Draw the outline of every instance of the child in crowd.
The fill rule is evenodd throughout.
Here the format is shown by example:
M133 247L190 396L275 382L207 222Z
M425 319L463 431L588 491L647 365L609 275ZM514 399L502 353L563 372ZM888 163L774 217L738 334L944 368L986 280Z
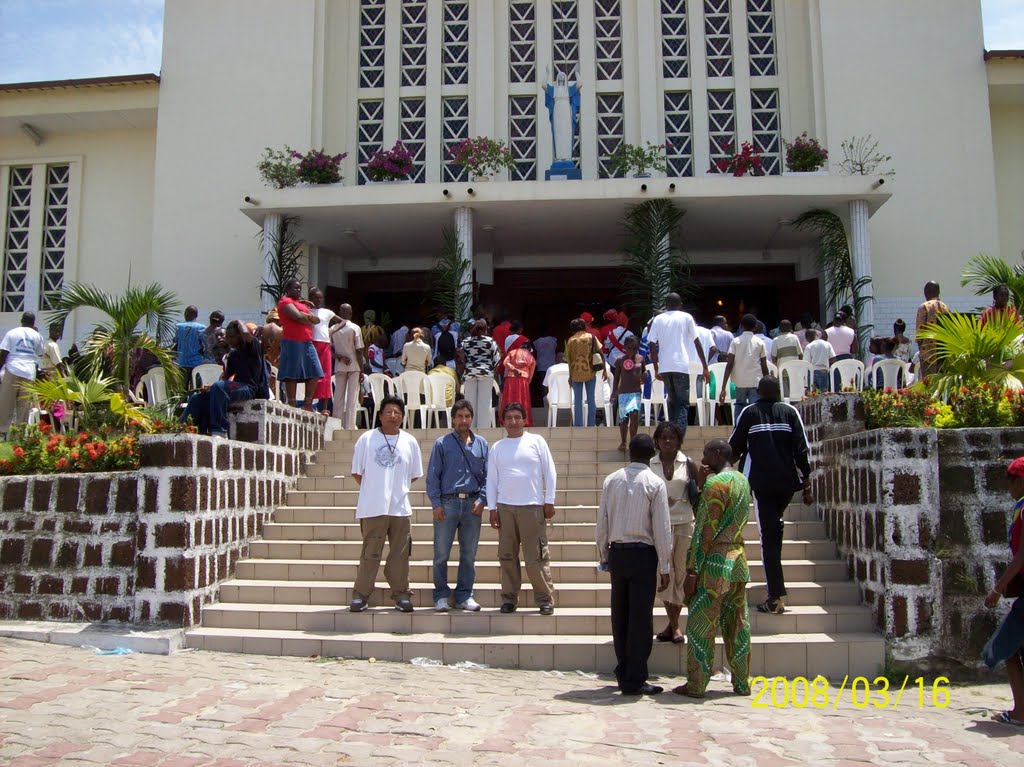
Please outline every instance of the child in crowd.
M627 448L627 440L635 436L638 430L641 396L645 374L644 358L638 353L639 343L635 336L628 336L623 343L624 353L616 362L614 372L614 389L618 394L618 417L621 441L618 449L624 453Z

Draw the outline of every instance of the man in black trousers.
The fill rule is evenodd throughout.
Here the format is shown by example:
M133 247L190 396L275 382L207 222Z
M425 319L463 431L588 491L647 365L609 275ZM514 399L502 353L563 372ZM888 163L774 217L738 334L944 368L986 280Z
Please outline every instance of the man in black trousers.
M786 592L782 567L783 515L795 492L802 488L804 504L812 503L807 441L801 418L794 407L782 401L779 380L766 375L758 383L759 401L745 409L737 422L729 441L735 455L741 456L740 469L748 479L754 497L761 538L762 558L766 576L768 599L756 608L762 613L779 614L784 613Z
M656 590L665 590L669 585L672 545L672 535L665 483L651 471L649 464L656 452L653 440L648 434L638 434L629 443L630 464L609 475L604 482L596 527L596 540L601 564L607 564L611 578L611 617L614 646L617 662L615 673L619 688L624 695L658 694L664 689L648 683L648 660L653 644L653 607Z

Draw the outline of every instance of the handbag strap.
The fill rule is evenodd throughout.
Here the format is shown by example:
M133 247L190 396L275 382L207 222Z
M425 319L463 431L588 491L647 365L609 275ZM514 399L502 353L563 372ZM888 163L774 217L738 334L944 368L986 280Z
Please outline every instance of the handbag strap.
M454 433L450 435L459 447L464 460L471 474L478 483L478 490L483 488L484 482L481 476L478 476L467 456L467 452L464 446ZM487 456L487 451L485 447L485 451L482 460L486 462Z

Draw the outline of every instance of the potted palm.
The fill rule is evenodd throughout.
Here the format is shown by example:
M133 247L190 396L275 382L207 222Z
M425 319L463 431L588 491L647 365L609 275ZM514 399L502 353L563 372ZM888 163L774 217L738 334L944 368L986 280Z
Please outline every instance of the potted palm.
M635 178L647 178L651 175L650 171L665 172L667 168L667 161L663 153L669 146L668 142L657 145L647 141L645 145L621 144L610 157L610 171L617 176L627 177L629 173L633 172Z
M463 168L476 181L489 181L492 176L503 170L511 170L514 166L514 160L511 153L503 141L497 140L484 136L480 136L473 138L466 138L454 145L448 152L448 158L455 164Z
M826 166L828 158L828 152L815 138L809 138L806 131L791 143L785 141L786 151L786 164L785 175L828 175L828 170Z

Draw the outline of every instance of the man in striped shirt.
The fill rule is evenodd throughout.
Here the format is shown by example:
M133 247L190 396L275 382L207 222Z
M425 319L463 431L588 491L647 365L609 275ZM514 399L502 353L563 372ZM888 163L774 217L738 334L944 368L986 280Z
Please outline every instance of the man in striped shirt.
M745 409L739 418L729 441L735 455L741 456L740 469L748 479L753 493L761 537L762 557L769 597L756 608L762 613L783 614L786 593L782 565L783 515L797 489L802 489L804 504L812 503L807 442L801 418L795 408L781 401L779 380L766 375L758 383L758 401Z

